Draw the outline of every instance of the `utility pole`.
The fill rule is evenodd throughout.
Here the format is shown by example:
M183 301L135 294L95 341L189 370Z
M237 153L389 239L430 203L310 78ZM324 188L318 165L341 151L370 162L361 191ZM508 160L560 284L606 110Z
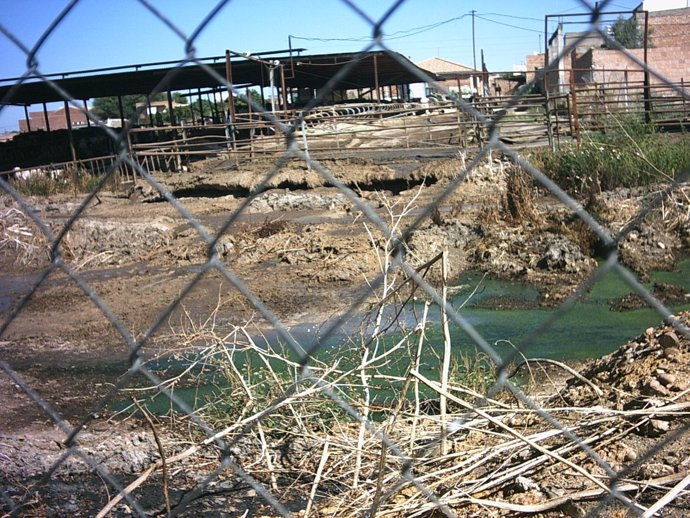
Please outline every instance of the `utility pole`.
M473 67L475 71L477 69L476 62L475 38L475 15L476 11L472 9L471 13L472 17L472 36L473 58Z

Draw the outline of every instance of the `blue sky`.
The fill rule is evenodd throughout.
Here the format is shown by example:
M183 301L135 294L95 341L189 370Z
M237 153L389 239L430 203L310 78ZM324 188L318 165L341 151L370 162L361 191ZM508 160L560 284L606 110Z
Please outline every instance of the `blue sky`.
M482 48L490 71L507 71L543 46L544 14L585 12L584 0L519 1L509 0L435 0L407 0L391 16L383 28L387 46L416 62L438 56L472 66L472 17L468 14L475 9L476 60L479 67ZM288 37L292 35L292 47L306 47L309 53L330 53L356 51L363 48L371 34L370 24L342 0L232 0L223 7L195 41L196 55L202 57L222 55L226 50L258 52L288 48ZM185 53L183 40L138 0L79 0L37 52L38 67L42 74L159 61L182 59ZM26 70L27 55L3 32L8 32L27 48L33 47L44 32L70 2L66 0L0 0L0 78L21 76ZM214 0L148 0L149 4L166 16L183 34L192 34L204 19L219 3ZM393 0L350 0L372 19L377 19L387 11ZM23 118L23 108L4 108L0 113L0 132L16 129L17 118ZM611 0L608 10L630 9L639 5L639 0Z

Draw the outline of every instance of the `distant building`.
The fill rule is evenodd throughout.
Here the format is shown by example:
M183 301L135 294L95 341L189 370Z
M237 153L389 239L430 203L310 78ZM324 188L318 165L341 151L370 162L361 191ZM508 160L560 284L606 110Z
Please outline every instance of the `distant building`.
M25 133L25 132L41 130L46 131L51 131L67 129L68 125L66 115L64 108L47 112L41 111L33 112L29 112L29 120L21 119L18 122L20 132ZM87 117L84 110L70 106L68 106L72 128L78 128L88 126Z
M628 49L624 52L607 48L603 39L599 34L585 36L581 33L565 33L560 25L548 41L548 57L550 64L546 77L546 86L550 92L566 92L570 90L571 83L578 86L617 82L627 86L642 83L643 69L627 55L631 55L641 62L644 58L644 48ZM687 81L690 76L690 5L690 0L646 0L629 16L634 16L642 28L646 17L648 26L647 59L648 66L670 82ZM532 80L536 72L543 69L545 60L543 53L526 57L528 81ZM564 53L565 49L580 37L584 37L570 52ZM651 83L661 82L659 78L651 74Z
M464 97L469 97L483 91L482 72L474 69L471 67L442 58L435 57L417 63L418 67L438 75L444 79L438 83L452 93L456 93ZM441 93L431 84L425 83L411 85L412 97L424 100L436 93Z
M169 109L168 101L152 101L150 102L139 102L135 104L136 114L137 121L141 124L147 124L152 120L157 124L161 124L169 121L167 116ZM188 105L179 103L172 101L173 111L176 107Z
M644 0L636 10L641 11L657 12L658 11L665 11L677 9L690 8L690 0Z
M6 142L12 140L17 134L18 136L18 132L3 132L5 133L0 133L0 142Z

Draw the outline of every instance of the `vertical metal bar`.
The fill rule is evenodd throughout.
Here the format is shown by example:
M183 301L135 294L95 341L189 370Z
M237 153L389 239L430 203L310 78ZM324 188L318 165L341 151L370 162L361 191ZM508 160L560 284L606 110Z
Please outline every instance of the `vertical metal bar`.
M311 172L310 162L309 164L310 157L308 148L307 133L307 129L304 118L302 118L301 123L302 137L303 139L304 153L305 151L307 170Z
M251 102L250 102L252 98L250 90L248 86L245 90L245 94L247 101L247 115L249 123L253 122L253 108Z
M27 125L27 132L31 132L32 131L31 126L29 114L28 109L28 105L24 105L24 109L25 117Z
M376 99L379 104L380 102L379 82L378 69L377 56L375 53L373 57L374 67L375 83Z
M202 103L201 89L199 88L198 87L197 91L199 107L200 119L200 125L205 125L204 115L203 102Z
M260 67L261 75L261 83L260 92L262 107L265 111L266 104L264 88L265 88L264 74L265 70L264 67Z
M124 131L125 125L125 120L123 107L122 98L119 94L117 97L118 101L119 114L120 114L121 127Z
M569 133L572 137L574 134L573 122L571 116L571 105L570 96L566 96L567 106L567 112L569 127Z
M275 106L277 97L275 87L275 66L272 64L269 69L270 92L271 98L271 113L275 116Z
M65 115L67 126L70 151L72 162L77 160L72 128L71 116L69 106L67 101L63 101L64 105Z
M283 110L287 120L288 114L288 106L287 93L285 77L284 65L282 64L280 65L281 81L281 88L282 94Z
M255 129L253 123L253 108L250 101L251 99L250 90L248 86L245 91L247 102L247 113L249 125L249 140L250 154L250 158L254 158L254 147Z
M192 91L190 88L187 93L187 99L190 110L191 119L192 125L196 124L195 112L194 107L194 103Z
M175 126L175 115L172 96L170 89L167 92L167 98L169 114L169 120L170 126Z
M230 124L234 124L236 119L234 100L233 89L232 65L231 62L230 51L226 49L226 58L225 67L226 71L227 91L228 97L227 101L228 105L228 116Z
M47 107L47 105L44 101L43 106L44 119L45 121L46 131L49 132L51 131L49 117Z
M644 72L644 85L643 94L644 100L645 122L650 123L652 119L652 107L650 89L650 76L648 68L648 43L649 29L648 25L649 15L648 11L644 11L644 53L643 58L645 67Z
M207 94L206 98L210 105L210 111L211 111L210 115L214 124L220 120L218 109L216 101L216 94L215 89Z
M91 127L91 124L90 119L88 116L89 108L88 110L87 100L84 99L83 102L84 110L86 113L87 114L86 119L87 123L87 127Z
M571 104L573 121L573 125L575 132L575 137L578 148L580 147L581 141L578 107L577 102L577 96L574 79L574 74L571 68L570 79L570 94L572 98ZM558 120L558 111L556 106L556 120Z
M152 127L154 126L154 123L152 110L151 101L149 96L147 96L146 101L146 107L149 120L149 126Z

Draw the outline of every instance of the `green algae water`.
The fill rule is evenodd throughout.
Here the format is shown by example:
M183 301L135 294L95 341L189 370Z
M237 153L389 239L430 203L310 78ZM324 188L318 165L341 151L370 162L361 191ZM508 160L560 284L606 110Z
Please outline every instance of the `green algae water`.
M538 307L539 292L533 285L484 278L476 273L459 279L458 284L465 287L451 301L465 320L476 329L501 358L514 358L516 346L525 357L561 360L578 360L596 358L609 353L644 332L646 328L660 325L661 317L657 311L646 306L640 309L617 311L611 309L614 302L631 293L633 289L614 272L609 272L566 313L562 315L543 333L536 337L531 334L553 316L555 309ZM174 393L194 408L198 408L210 400L215 400L216 410L221 411L217 406L227 384L226 373L215 368L197 371L195 387L175 387ZM362 347L357 343L358 323L345 326L341 335L332 337L317 353L318 359L329 366L338 360L343 368L355 366L361 357ZM429 313L420 370L433 378L437 375L443 344L438 308L431 307ZM684 293L690 293L690 257L679 262L674 272L655 272L645 285L650 291L655 283L666 283L676 286ZM453 350L456 359L476 356L477 346L462 329L452 323L450 327ZM402 376L410 364L410 352L419 337L414 333L409 339L409 345L387 361L386 372L393 376ZM145 404L154 413L165 414L176 407L166 396L158 394ZM423 303L416 302L399 315L402 322L409 330L418 324L415 315L421 315ZM315 338L313 325L305 323L291 330L296 339L307 347ZM158 370L186 368L194 358L190 356L185 360L164 359L149 367ZM373 382L372 389L375 399L385 400L393 391L387 382ZM252 357L241 350L233 352L233 361L239 370L245 370ZM270 391L272 385L267 375L256 370L253 381L259 386L265 382L265 390ZM382 348L389 347L401 339L400 332L386 334L381 343ZM668 308L674 312L690 309L690 298ZM263 347L274 347L276 338L268 335ZM113 409L122 409L130 403L122 402L114 405ZM480 367L471 361L464 363L470 369ZM476 287L476 293L467 301L469 294Z
M621 310L611 310L614 301L632 293L632 288L616 273L610 271L566 313L560 316L544 333L525 344L531 333L551 317L555 309L531 307L529 303L537 301L538 293L533 286L523 284L483 279L477 294L460 310L460 314L493 346L499 355L512 354L513 349L505 340L520 348L526 357L540 357L561 360L577 360L595 358L609 353L640 334L648 327L660 325L661 317L657 311L645 305L642 309ZM679 262L676 270L672 272L655 272L645 285L650 291L655 283L668 283L682 288L686 294L690 292L690 257ZM474 349L475 345L466 334L456 326L450 328L454 348ZM487 305L492 299L509 300L514 303L510 309L488 309ZM461 284L474 287L482 278L478 276L469 276L460 280ZM684 303L673 305L668 309L675 312L690 309L690 299L686 299ZM433 326L430 340L441 340L439 326ZM451 302L456 306L462 304L467 296L461 293Z

